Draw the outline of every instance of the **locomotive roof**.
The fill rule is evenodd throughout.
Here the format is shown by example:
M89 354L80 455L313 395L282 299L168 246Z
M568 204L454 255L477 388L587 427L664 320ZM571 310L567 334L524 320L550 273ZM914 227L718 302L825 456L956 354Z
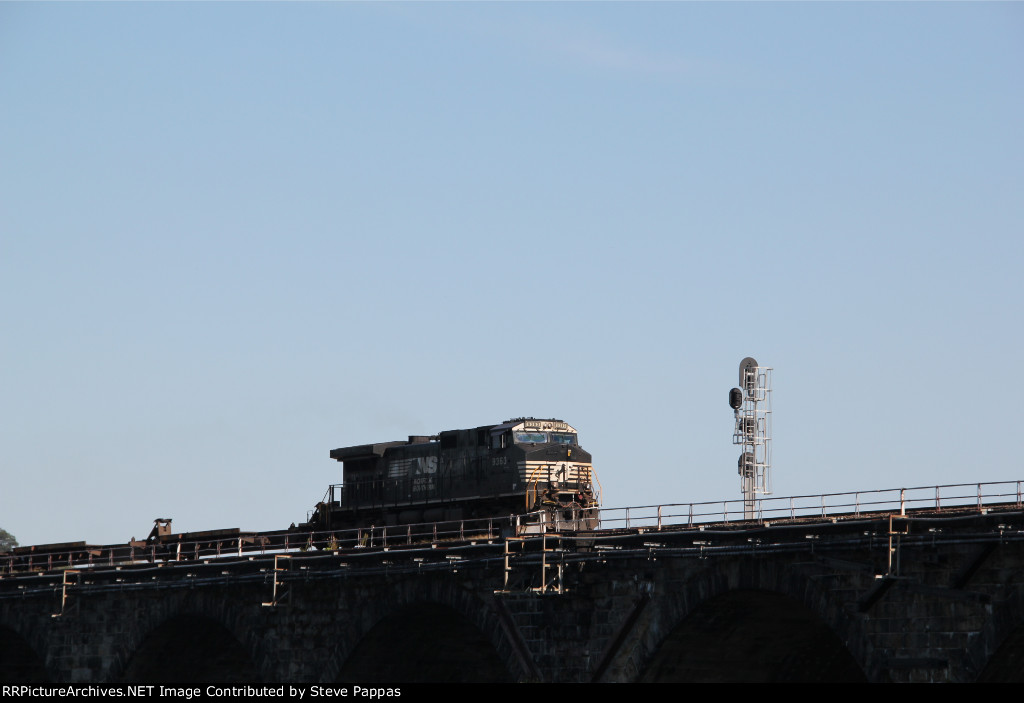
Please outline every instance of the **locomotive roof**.
M383 456L384 452L389 448L427 442L449 432L461 432L470 430L453 430L440 433L436 437L410 436L409 441L395 441L351 446L330 450L330 458L340 461L377 456ZM574 428L564 421L552 418L530 418L514 418L497 425L487 425L471 429L480 430L488 430L492 433L497 433L518 428L537 431L548 431L577 432Z
M330 458L339 461L344 461L359 458L368 458L374 456L382 456L388 448L407 445L407 442L397 441L392 442L388 442L353 446L335 449L330 451Z

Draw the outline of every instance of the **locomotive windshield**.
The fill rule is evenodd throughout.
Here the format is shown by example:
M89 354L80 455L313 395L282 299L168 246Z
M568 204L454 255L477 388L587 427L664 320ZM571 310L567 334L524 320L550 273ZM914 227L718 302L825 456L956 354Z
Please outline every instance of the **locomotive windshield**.
M529 443L534 444L545 443L576 444L576 433L566 433L524 432L516 432L515 437L516 443Z

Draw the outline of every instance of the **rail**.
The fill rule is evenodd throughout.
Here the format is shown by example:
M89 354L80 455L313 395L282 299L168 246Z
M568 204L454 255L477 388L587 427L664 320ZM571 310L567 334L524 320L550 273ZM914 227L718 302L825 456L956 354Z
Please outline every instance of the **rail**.
M874 513L896 513L903 515L912 510L930 510L938 512L969 509L983 511L987 506L1012 504L1021 509L1024 481L1017 481L953 484L781 497L757 498L754 503L754 520L744 519L744 499L622 507L601 509L601 522L604 529L663 528L670 525L688 527L716 524L761 524L810 519L855 518Z

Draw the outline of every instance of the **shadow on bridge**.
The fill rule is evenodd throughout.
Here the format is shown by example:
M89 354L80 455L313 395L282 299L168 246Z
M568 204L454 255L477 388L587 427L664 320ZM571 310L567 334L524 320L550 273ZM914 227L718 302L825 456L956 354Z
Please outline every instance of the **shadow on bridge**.
M789 597L765 591L740 590L717 596L703 603L669 634L653 657L641 678L645 682L865 682L866 677L849 651L827 625L805 606Z
M257 669L245 648L224 626L209 618L197 615L178 615L165 622L148 635L129 661L122 677L123 682L131 683L252 683L262 680Z
M338 675L338 682L348 683L471 682L510 682L514 680L491 643L473 623L453 609L441 605L421 603L408 606L378 622L362 639L345 662Z
M0 627L0 681L7 683L42 683L47 682L48 678L43 660L25 639L13 630L5 627Z
M1017 683L1024 682L1024 623L1015 628L991 657L982 671L978 679L979 682L994 682Z

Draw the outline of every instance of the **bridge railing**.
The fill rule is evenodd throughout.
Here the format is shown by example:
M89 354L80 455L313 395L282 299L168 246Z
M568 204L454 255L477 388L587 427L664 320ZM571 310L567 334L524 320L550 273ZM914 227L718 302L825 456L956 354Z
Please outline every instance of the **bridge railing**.
M492 541L514 533L516 517L503 517L428 523L361 527L353 529L306 532L289 530L258 533L244 533L229 529L221 535L208 535L198 539L186 534L173 534L157 540L113 545L89 545L84 542L20 547L10 553L0 554L0 578L18 573L48 572L73 568L118 567L169 562L225 560L286 553L358 553L364 549L384 549L408 547L433 547L443 543L471 543L477 541Z
M8 574L176 561L242 558L257 554L300 552L358 554L362 549L431 548L443 543L463 543L498 540L513 535L537 532L523 527L540 526L540 531L547 531L537 516L524 515L443 522L380 526L318 532L284 531L257 533L244 533L234 530L192 535L172 535L158 541L100 546L77 543L17 548L14 553L0 554L0 578ZM594 529L653 529L740 524L760 524L813 519L855 519L869 514L888 513L904 514L916 510L947 512L969 510L983 511L991 506L1022 508L1023 481L931 486L755 499L751 505L741 499L597 509L587 515ZM751 516L745 515L745 508L751 509Z
M404 547L422 545L432 545L444 542L467 542L499 539L511 529L512 517L499 518L488 518L380 526L372 525L360 528L306 533L309 537L305 547L331 551L344 549Z
M601 508L602 528L649 528L660 529L666 526L689 526L738 523L752 520L759 523L816 518L857 518L870 513L905 513L914 510L948 511L970 509L983 510L987 506L1012 504L1021 509L1024 481L1010 481L963 484L954 484L780 497L767 497L755 499L752 504L742 499L609 508Z

